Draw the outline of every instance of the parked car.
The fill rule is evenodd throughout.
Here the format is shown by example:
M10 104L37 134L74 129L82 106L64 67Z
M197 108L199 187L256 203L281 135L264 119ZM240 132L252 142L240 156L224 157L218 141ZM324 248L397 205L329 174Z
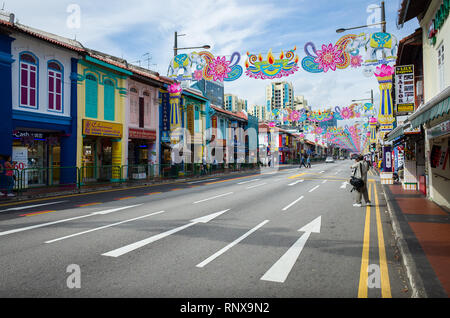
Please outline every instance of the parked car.
M333 157L330 156L326 158L325 163L334 163L334 161Z

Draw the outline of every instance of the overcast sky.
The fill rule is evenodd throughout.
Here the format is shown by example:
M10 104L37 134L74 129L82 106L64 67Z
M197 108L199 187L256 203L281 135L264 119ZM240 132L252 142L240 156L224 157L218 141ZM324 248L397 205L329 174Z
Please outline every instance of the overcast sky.
M360 26L369 23L371 12L367 12L368 5L380 5L380 1L360 0L271 0L192 0L188 1L170 0L85 1L47 0L0 0L5 10L14 13L20 23L60 35L79 40L84 46L126 59L130 62L144 59L143 55L148 52L152 56L151 68L166 76L168 64L173 56L174 30L187 35L179 38L178 47L211 45L211 52L216 56L229 56L236 51L242 54L240 65L245 65L246 52L266 54L271 47L274 52L287 51L296 46L300 61L305 56L304 45L311 40L318 49L324 44L334 43L344 34L337 34L335 30L342 27ZM377 105L379 96L376 77L365 77L360 69L348 68L344 70L330 71L326 73L312 74L301 69L293 75L282 79L293 83L296 95L304 95L313 109L324 109L331 106L349 106L351 99L370 98L370 89L374 90ZM249 105L265 103L265 88L271 81L251 79L244 74L239 80L225 83L225 92L235 94L249 101ZM402 29L398 29L395 22L401 0L386 0L387 31L394 34L399 40L412 33L419 26L416 19L406 23ZM80 28L71 28L67 21L70 15L67 11L70 4L77 4L81 10ZM364 28L352 32L377 32L380 28ZM147 66L147 62L142 61L141 66Z

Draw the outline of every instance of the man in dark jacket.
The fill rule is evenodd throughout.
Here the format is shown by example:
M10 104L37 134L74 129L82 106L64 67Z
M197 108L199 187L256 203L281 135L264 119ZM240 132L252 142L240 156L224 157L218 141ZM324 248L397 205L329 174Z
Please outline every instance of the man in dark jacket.
M363 180L364 184L361 188L357 189L355 188L356 192L355 197L355 203L352 205L356 207L361 207L362 205L362 197L364 197L364 201L365 201L367 206L371 205L370 199L369 201L368 188L367 177L368 167L362 155L361 155L356 158L356 163L351 166L352 169L354 169L353 176L354 176Z

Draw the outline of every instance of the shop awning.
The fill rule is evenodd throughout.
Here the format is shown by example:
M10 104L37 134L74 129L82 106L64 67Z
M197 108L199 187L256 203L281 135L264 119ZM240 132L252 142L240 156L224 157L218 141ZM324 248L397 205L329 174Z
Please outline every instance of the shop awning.
M388 142L392 141L397 138L403 135L404 135L404 125L399 125L401 126L398 126L388 134L387 139Z
M411 123L411 128L416 128L423 124L433 120L439 117L450 113L450 86L449 86L436 96L417 110L416 112L411 115L408 119Z

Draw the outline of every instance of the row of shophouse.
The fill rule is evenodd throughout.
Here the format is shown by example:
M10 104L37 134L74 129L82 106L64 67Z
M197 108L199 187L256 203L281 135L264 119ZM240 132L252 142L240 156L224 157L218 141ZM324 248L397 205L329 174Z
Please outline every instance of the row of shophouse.
M235 168L242 164L297 163L301 155L310 155L314 158L321 158L331 151L324 142L301 139L297 133L259 122L257 117L247 113L246 109L227 110L222 85L202 80L191 86L184 85L175 107L170 89L174 81L153 71L130 64L126 60L84 47L80 42L35 29L15 22L13 17L0 14L0 95L2 122L0 126L0 155L11 155L22 178L22 186L26 187L94 181L117 181L127 179L145 179L152 175L160 175L170 171L177 164L177 172L188 173L187 169L199 169L192 164L212 164ZM180 138L174 143L173 120L174 116L181 131Z
M448 18L450 7L450 1L442 0L422 1L402 1L398 17L399 26L415 17L419 20L420 27L412 34L400 41L396 65L414 65L415 109L404 117L397 116L398 126L384 138L392 147L392 167L394 172L403 170L402 179L403 189L420 190L430 199L443 206L450 208L450 65L446 51L450 46L450 23Z
M161 173L174 163L172 151L174 147L171 136L171 99L169 88L175 82L152 71L130 64L125 60L86 48L79 42L16 23L12 16L0 16L0 93L1 99L0 154L11 155L18 171L27 170L25 186L71 183L81 175L84 180L118 180L131 177L144 178L150 173ZM243 112L236 113L224 110L222 105L216 106L201 89L194 87L184 87L178 102L180 128L184 129L177 149L182 157L181 162L185 168L187 163L200 163L213 157L219 163L230 162L247 163L257 162L258 119ZM208 144L220 149L223 155L217 156ZM254 134L244 133L252 127ZM144 166L152 166L151 172Z
M258 139L259 151L259 159L264 164L279 164L300 163L301 157L310 157L314 160L324 160L326 156L332 156L336 157L343 156L347 156L347 152L325 142L321 139L313 140L301 135L300 133L278 127L271 127L268 123L260 122L259 125L259 135Z

